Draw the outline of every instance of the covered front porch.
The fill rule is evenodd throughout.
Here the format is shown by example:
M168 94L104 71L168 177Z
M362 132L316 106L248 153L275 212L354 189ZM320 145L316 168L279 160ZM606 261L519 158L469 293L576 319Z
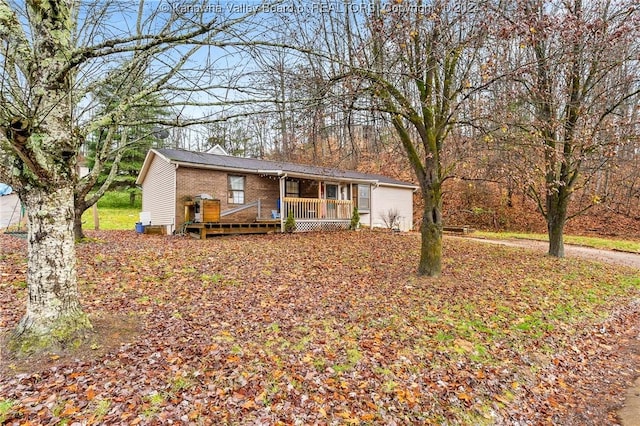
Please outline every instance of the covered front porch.
M362 223L369 224L371 182L363 180L358 181L341 179L325 180L321 177L285 174L280 171L262 171L257 175L246 175L234 182L238 187L229 186L227 197L230 201L235 192L241 192L239 198L244 202L234 204L226 201L224 194L214 193L216 199L204 199L202 195L184 203L184 222L182 233L193 235L203 239L210 235L225 235L241 233L257 233L284 232L288 215L294 216L296 232L344 230L350 227L354 207L358 207Z
M370 192L370 182L364 182L316 180L301 176L297 177L288 176L280 178L280 188L281 200L278 204L277 216L281 222L283 231L287 218L290 213L295 220L297 232L349 229L354 206L357 206L359 195L363 195L362 200L368 201Z
M320 230L329 230L348 229L350 224L353 208L353 202L350 200L341 200L310 198L284 197L283 202L282 215L281 220L284 222L291 211L296 224L296 231L300 232Z

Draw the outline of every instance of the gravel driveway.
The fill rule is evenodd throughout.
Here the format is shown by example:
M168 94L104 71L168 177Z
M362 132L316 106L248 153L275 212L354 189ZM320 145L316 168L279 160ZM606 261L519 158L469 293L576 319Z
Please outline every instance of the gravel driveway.
M565 257L578 257L601 261L619 265L634 267L640 270L640 254L616 251L579 246L565 244ZM520 247L547 252L548 248L548 243L544 241L526 240L496 240L480 238L452 236L447 236L447 238L461 238L489 244L498 244L513 247Z

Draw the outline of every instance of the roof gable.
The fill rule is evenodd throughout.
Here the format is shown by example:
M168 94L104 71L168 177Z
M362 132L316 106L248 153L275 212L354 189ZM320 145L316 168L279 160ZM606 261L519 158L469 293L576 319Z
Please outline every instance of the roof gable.
M213 146L213 147L206 151L208 153L227 156L230 154L219 144L217 144Z
M135 182L138 185L142 185L150 168L153 161L156 156L168 163L171 161L155 149L150 149L147 153L141 169Z

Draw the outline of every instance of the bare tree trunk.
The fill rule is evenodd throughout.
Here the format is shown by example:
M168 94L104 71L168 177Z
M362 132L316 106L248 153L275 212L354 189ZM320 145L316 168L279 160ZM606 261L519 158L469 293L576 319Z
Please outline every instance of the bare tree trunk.
M418 269L418 274L433 277L439 276L441 272L442 250L442 227L441 204L441 198L438 190L432 188L423 191L423 199L425 203L421 227L421 248L420 259Z
M76 275L75 239L73 230L74 218L73 185L51 190L37 188L21 194L22 200L25 204L29 222L28 243L28 269L27 276L29 293L26 312L14 332L11 344L22 353L27 353L64 344L82 336L82 333L91 328L91 324L82 310L79 302Z
M513 189L514 185L512 179L508 177L507 184L507 199L506 203L507 207L512 208L513 206L513 194L514 190Z
M546 202L547 207L545 217L547 224L549 243L548 255L561 258L564 257L564 245L563 240L564 228L567 220L568 206L569 200L568 195L562 188L556 193L548 194Z
M549 238L549 246L548 255L561 258L564 257L564 250L563 235L565 223L565 219L558 217L548 218L547 222L547 226Z
M79 241L85 238L83 230L82 219L83 212L88 208L84 205L78 203L78 200L76 200L74 220L73 230L74 234L75 241Z

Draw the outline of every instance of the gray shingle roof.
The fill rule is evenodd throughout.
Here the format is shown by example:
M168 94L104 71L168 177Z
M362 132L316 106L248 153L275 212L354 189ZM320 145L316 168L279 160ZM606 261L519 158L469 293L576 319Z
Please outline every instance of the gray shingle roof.
M362 173L354 171L285 162L213 154L172 149L155 149L161 155L173 162L191 164L195 166L218 167L228 169L236 169L251 172L280 171L287 173L322 178L331 178L345 180L360 180L377 181L382 184L416 187L414 184L393 179L382 175Z

